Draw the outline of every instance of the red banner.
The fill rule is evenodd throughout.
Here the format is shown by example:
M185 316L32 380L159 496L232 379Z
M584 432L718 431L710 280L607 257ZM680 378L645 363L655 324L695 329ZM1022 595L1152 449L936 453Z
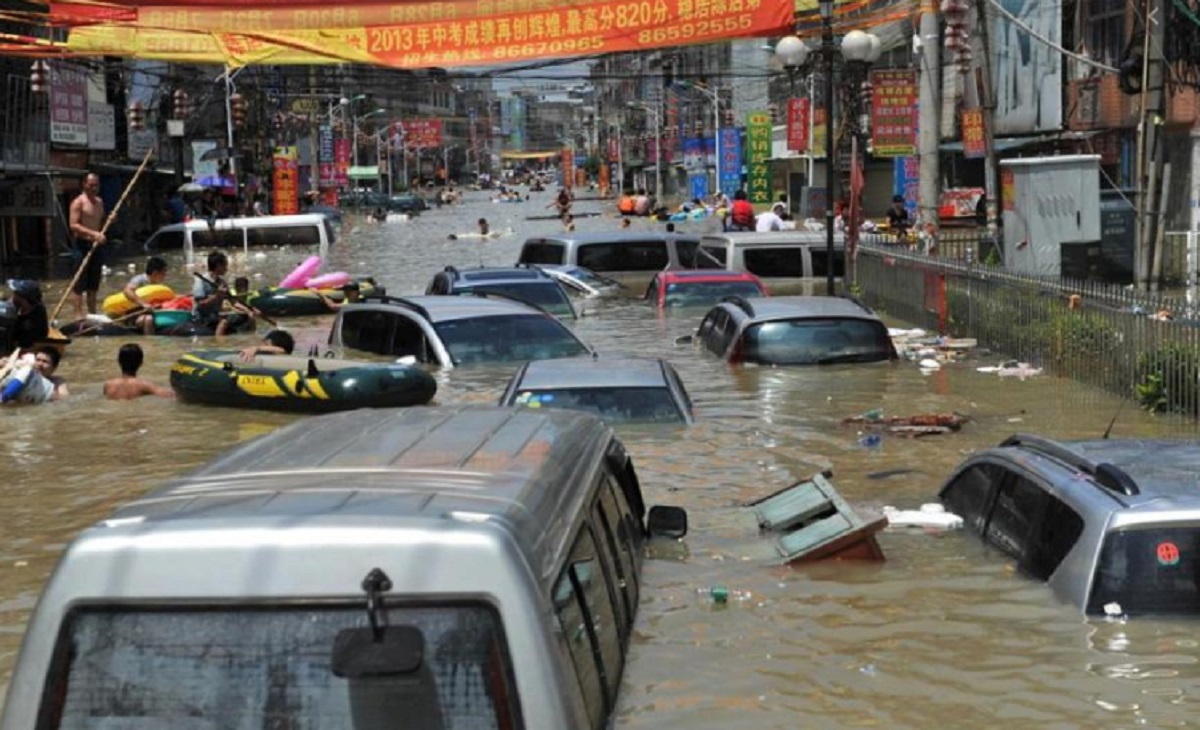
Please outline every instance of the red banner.
M564 148L561 153L561 165L563 186L569 189L572 187L575 179L574 164L574 151L569 148Z
M918 91L916 70L889 69L874 71L870 75L873 89L872 106L872 126L873 154L877 157L898 157L916 155L916 132Z
M349 184L349 176L348 176L352 153L352 145L351 140L343 138L337 138L334 144L334 178L339 186L344 186Z
M277 215L284 215L295 214L299 212L298 160L297 147L275 147L273 158L273 201L272 212Z
M52 3L51 16L56 23L73 27L67 45L73 53L160 59L184 63L265 64L324 64L350 62L409 68L474 66L711 43L734 38L782 36L793 31L793 0L732 0L720 3L699 3L689 0L524 0L518 3L483 0L402 3L382 2L311 3L267 1L248 5L232 0L163 3L128 0L105 6L83 0Z
M792 98L788 100L787 133L787 150L802 152L806 151L808 147L809 127L809 100L805 98Z
M964 109L961 113L961 129L964 157L970 159L983 158L986 154L986 147L984 137L984 121L982 109Z
M404 132L404 145L410 149L440 147L442 143L442 119L427 118L425 119L416 119L403 121L402 125Z

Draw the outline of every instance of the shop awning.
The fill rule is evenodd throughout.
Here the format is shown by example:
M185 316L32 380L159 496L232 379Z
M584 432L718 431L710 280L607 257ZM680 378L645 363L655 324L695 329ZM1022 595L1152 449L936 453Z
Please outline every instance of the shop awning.
M372 166L351 166L348 170L347 176L352 179L371 178L377 178L379 175L379 168L376 164Z
M1025 137L1003 137L994 139L994 146L997 153L1028 146L1058 142L1086 141L1098 132L1090 130L1088 131L1068 131L1057 133ZM963 153L963 145L961 141L944 142L939 145L939 150L943 152Z
M542 159L560 156L563 150L553 150L551 151L534 152L512 151L504 151L499 154L502 159L515 159L519 160L526 159Z

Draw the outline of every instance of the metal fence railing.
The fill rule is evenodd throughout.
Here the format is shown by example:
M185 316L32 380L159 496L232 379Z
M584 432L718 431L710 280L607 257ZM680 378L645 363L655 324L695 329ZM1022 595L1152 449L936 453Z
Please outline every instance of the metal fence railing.
M1141 292L1117 285L1015 274L997 266L910 251L907 247L863 241L859 249L856 283L865 302L906 322L945 333L976 338L980 346L1125 397L1132 397L1148 409L1200 418L1200 322L1181 296Z

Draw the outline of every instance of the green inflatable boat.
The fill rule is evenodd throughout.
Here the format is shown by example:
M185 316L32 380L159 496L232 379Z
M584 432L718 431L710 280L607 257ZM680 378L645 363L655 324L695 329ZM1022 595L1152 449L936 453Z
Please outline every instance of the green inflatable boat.
M315 290L302 288L288 288L270 287L250 292L247 296L247 304L268 317L303 316L312 316L332 313ZM378 285L369 279L358 279L357 283L363 297L385 293L384 287ZM340 289L322 289L318 291L334 302L341 303L345 301L345 293Z
M391 407L421 405L429 402L436 393L437 385L433 377L419 367L393 363L357 361L288 355L258 355L251 361L242 361L237 350L191 351L180 357L170 372L170 383L180 401L190 403L311 413L321 413L369 407Z

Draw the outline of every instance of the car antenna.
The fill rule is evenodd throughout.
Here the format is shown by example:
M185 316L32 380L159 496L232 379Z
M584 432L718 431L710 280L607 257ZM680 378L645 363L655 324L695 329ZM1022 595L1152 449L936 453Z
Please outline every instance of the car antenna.
M1123 398L1116 412L1110 421L1102 436L1102 439L1107 440L1109 437L1114 425L1120 414L1125 403Z

